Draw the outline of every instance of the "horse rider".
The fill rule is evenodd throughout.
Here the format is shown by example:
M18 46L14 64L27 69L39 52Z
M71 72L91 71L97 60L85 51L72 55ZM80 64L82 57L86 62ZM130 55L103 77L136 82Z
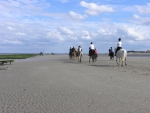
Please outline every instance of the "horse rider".
M91 42L89 49L89 57L91 52L91 54L94 52L95 48L94 49L94 44Z
M121 38L119 38L117 43L117 47L115 53L115 57L117 52L117 51L121 49L122 49L122 45Z
M111 46L109 50L109 55L107 56L111 56L110 55L113 51Z
M69 50L69 55L71 55L72 51L72 50L71 46Z
M96 49L94 47L94 45L91 41L90 49L92 50Z
M75 52L75 49L73 45L72 52Z
M78 51L77 49L78 52L79 57L80 56L82 52L82 50L81 46L78 46Z
M81 51L82 47L81 49L81 46L78 46L78 51Z

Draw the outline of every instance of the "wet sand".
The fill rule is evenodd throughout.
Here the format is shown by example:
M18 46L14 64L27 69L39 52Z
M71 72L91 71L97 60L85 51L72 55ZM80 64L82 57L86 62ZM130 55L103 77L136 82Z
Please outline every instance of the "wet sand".
M45 55L43 56L38 56L22 60L15 60L12 65L6 64L0 67L0 113L150 113L150 76L150 58L141 58L128 57L127 62L127 66L122 67L117 65L115 61L110 61L108 55L99 55L98 59L96 63L88 63L88 56L84 55L80 64L77 60L70 60L68 55Z

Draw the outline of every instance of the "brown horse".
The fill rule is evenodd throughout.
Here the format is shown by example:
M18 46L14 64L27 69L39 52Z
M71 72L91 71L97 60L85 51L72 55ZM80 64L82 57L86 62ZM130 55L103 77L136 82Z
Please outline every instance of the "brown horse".
M89 62L90 64L90 60L92 57L92 62L96 62L97 60L98 54L94 52L96 51L94 50L90 50L89 53Z
M72 57L71 55L72 59L76 58L76 52L74 52L76 51L72 52Z
M109 52L110 60L114 60L114 52Z

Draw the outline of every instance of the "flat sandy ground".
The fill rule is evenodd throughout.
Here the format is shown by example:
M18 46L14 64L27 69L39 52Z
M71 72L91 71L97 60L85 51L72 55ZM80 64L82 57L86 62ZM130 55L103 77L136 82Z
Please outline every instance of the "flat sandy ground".
M127 60L127 66L122 67L117 65L115 61L110 61L108 55L99 55L98 59L96 63L88 63L88 56L84 55L80 64L77 60L70 60L68 55L43 55L21 60L15 60L12 65L6 64L0 67L0 113L150 113L150 58L139 58L129 57Z

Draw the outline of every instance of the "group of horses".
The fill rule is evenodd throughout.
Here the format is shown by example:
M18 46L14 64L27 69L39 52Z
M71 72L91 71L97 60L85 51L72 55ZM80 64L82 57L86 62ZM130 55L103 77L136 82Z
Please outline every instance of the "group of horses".
M119 66L121 61L122 62L121 66L123 66L123 62L124 62L126 66L128 64L126 63L127 57L127 52L125 49L121 49L117 51L116 56L116 62ZM81 62L82 56L82 54L83 56L82 51L75 50L75 51L70 52L69 54L69 58L72 59L78 58L78 62ZM90 60L92 59L92 62L96 62L97 60L98 55L94 50L90 50L92 51L89 51L89 64L91 61ZM114 55L115 57L114 52L110 52L109 54L110 58L110 60L114 60ZM118 61L119 58L119 63Z
M74 51L70 50L69 54L69 58L71 59L75 59L78 58L78 62L81 62L82 56L83 55L82 51L79 51L79 49L75 50L77 49L73 50Z
M82 51L78 51L78 48L77 50L75 49L74 51L70 51L69 54L69 58L72 59L78 58L78 62L82 62L81 61L83 55ZM90 50L89 53L89 62L90 64L92 58L92 62L96 62L97 60L98 54L94 51L96 50Z

